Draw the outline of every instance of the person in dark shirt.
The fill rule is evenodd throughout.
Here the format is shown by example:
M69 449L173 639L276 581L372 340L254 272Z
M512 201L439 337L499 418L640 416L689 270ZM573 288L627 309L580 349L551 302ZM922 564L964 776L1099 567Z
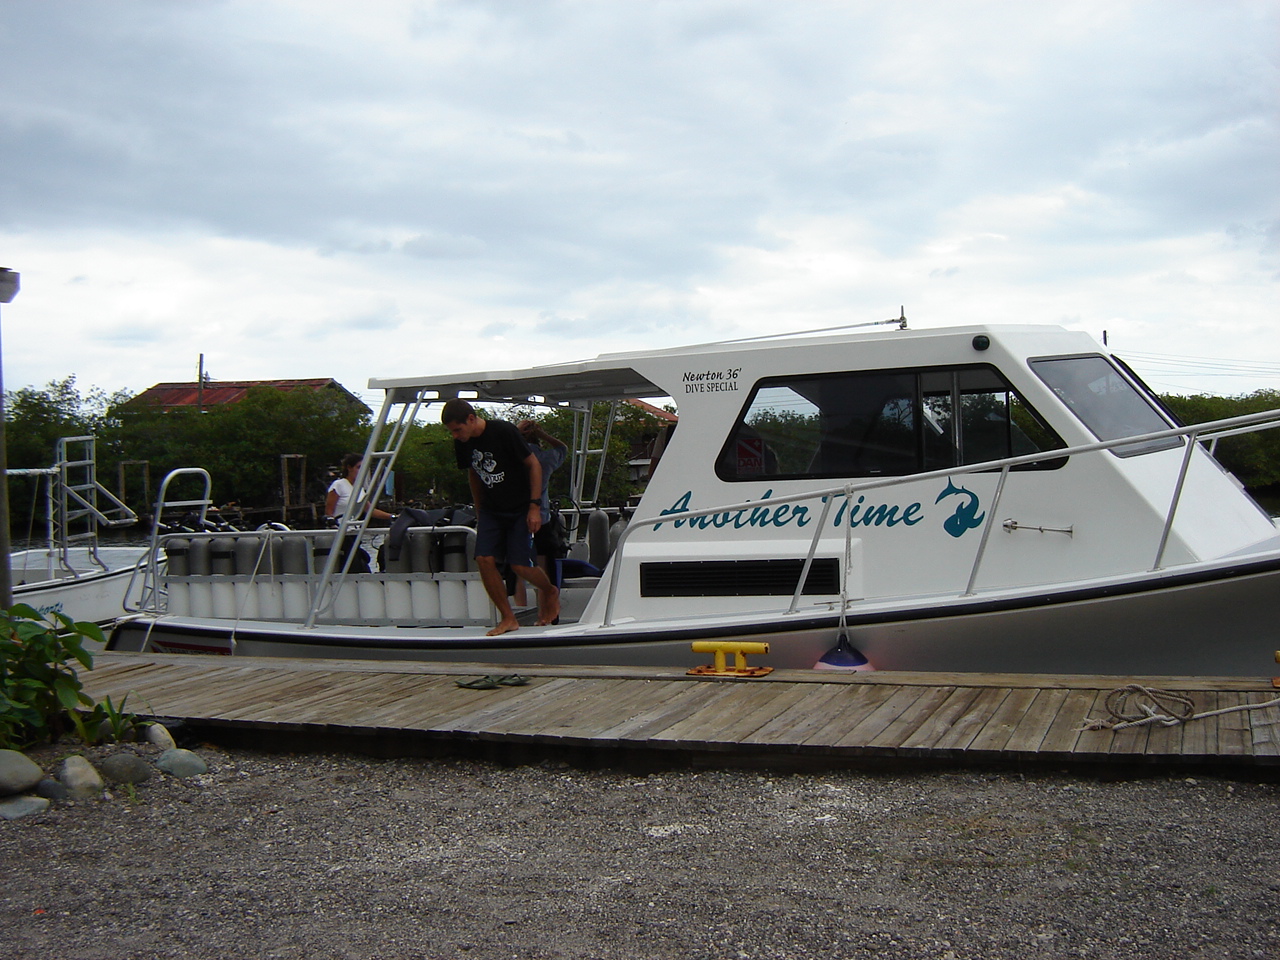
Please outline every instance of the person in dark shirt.
M517 429L533 454L537 457L542 470L541 511L541 526L533 538L537 564L555 584L556 578L552 565L553 556L557 556L559 516L552 518L549 485L551 474L564 463L568 453L567 444L545 431L536 421L525 419L516 424ZM518 606L525 603L524 581L517 581L515 595Z
M511 607L498 563L505 560L518 577L538 589L539 607L538 625L553 624L559 617L559 592L542 569L536 565L532 538L542 525L542 466L512 423L479 418L469 402L455 397L445 403L441 421L453 438L457 465L467 471L477 515L476 562L488 595L499 612L499 622L487 635L496 636L519 628Z

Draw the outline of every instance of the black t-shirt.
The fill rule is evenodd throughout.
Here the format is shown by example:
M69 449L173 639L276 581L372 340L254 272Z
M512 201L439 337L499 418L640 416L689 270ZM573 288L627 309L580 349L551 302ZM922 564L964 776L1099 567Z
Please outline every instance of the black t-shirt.
M524 512L528 508L531 494L528 470L524 462L531 451L514 425L502 420L487 420L485 429L480 436L466 442L454 441L455 454L459 468L474 470L481 483L484 502L476 506L506 513Z

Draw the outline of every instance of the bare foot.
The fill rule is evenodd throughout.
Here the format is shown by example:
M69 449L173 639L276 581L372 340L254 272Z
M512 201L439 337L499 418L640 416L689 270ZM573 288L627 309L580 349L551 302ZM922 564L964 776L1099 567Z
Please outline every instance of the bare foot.
M560 611L559 590L553 586L544 596L540 597L539 617L535 625L552 625L559 617Z
M498 636L519 629L519 622L513 617L503 619L497 626L487 632L486 636Z

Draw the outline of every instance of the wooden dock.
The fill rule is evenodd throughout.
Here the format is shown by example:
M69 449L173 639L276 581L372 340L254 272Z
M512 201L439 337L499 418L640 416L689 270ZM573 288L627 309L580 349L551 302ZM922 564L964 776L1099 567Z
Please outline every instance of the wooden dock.
M118 704L127 694L131 713L185 720L208 738L266 749L320 750L345 749L384 755L477 756L514 763L556 756L571 763L788 767L1038 765L1111 767L1117 774L1182 767L1271 778L1280 772L1280 705L1223 713L1172 726L1153 724L1118 730L1083 730L1086 720L1108 718L1107 695L1130 682L1189 697L1197 715L1280 698L1270 679L899 673L845 674L781 670L761 679L693 679L677 668L502 666L395 661L311 660L102 653L82 676L88 694ZM518 672L528 684L469 690L457 681Z

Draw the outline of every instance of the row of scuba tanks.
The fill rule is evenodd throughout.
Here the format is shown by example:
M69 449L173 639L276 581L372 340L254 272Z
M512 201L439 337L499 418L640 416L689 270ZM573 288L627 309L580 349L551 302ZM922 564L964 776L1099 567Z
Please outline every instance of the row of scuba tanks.
M332 532L316 532L303 535L269 536L251 534L193 538L171 537L164 542L168 577L231 575L244 576L318 573L322 571L337 534ZM396 559L391 559L385 543L379 551L379 570L388 573L461 573L473 568L466 532L440 533L428 531L412 531L407 534Z
M256 619L300 622L309 612L317 581L312 577L290 578L290 574L307 574L323 570L336 533L321 532L280 536L245 535L205 538L172 537L164 542L168 564L166 582L167 610L172 615L220 619ZM384 574L425 574L414 578L358 577L341 585L333 596L332 609L321 614L320 622L423 624L456 624L492 622L492 610L481 580L470 568L467 534L415 531L409 534L398 559L382 565Z

